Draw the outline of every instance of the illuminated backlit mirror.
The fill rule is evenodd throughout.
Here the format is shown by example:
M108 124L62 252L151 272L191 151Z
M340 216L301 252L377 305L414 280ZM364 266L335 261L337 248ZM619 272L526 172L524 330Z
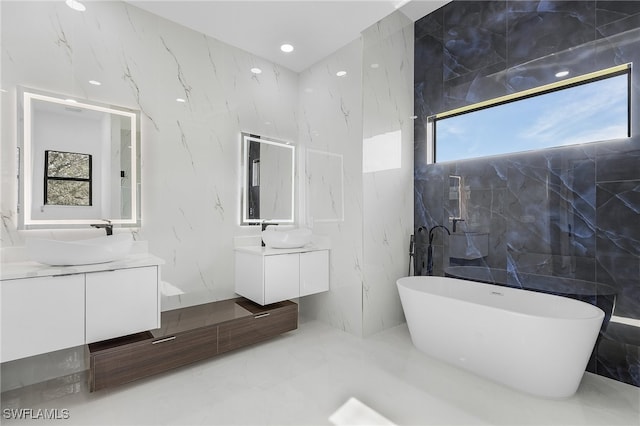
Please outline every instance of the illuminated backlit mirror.
M21 139L19 176L20 182L19 207L20 229L56 227L83 226L109 221L113 224L123 226L140 226L139 199L140 184L139 173L139 114L135 111L123 108L97 104L89 101L68 99L67 97L21 88L19 92L19 126Z
M631 63L615 67L532 89L429 117L427 130L429 139L428 163L452 161L577 144L625 138L631 136Z
M294 223L295 159L295 147L289 143L253 134L243 132L241 136L242 140L242 158L241 225L249 225L261 223Z

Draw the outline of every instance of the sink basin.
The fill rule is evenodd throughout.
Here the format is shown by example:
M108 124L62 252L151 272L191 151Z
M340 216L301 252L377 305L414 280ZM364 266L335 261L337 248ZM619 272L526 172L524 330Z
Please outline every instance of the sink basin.
M133 244L133 239L131 233L124 233L113 235L90 239L67 241L54 240L50 239L30 238L26 240L27 255L31 260L48 265L59 266L66 266L102 263L113 261L126 257L129 253Z
M452 233L449 238L449 256L453 258L457 258L469 260L475 259L479 259L488 255L488 233L484 232L462 232L458 233Z
M262 232L262 239L266 246L272 248L301 248L311 242L312 233L310 229L304 228L290 228L274 226L270 226Z

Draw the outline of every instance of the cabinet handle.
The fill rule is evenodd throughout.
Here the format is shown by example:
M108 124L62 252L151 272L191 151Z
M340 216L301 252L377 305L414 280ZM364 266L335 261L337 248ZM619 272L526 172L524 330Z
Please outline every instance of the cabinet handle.
M269 316L271 314L268 312L266 313L265 313L254 316L254 319L257 319Z
M169 337L158 340L151 342L153 346L154 345L160 343L161 343L174 340L175 338L176 340L176 336L173 336Z

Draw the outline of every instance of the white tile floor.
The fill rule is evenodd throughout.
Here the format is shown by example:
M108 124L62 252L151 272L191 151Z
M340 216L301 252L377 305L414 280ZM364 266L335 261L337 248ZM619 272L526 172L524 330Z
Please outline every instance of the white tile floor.
M351 397L355 397L394 423L404 425L640 425L640 389L587 373L576 395L565 400L548 400L525 395L439 362L417 351L412 345L405 324L365 339L358 338L315 321L302 321L298 330L266 342L168 373L119 387L89 394L84 386L74 385L77 392L62 397L46 396L47 401L26 406L24 401L34 401L34 394L3 401L3 408L17 406L22 400L23 408L68 409L69 419L50 422L62 425L328 425L330 415ZM47 424L41 420L23 421L7 420L4 409L1 424Z

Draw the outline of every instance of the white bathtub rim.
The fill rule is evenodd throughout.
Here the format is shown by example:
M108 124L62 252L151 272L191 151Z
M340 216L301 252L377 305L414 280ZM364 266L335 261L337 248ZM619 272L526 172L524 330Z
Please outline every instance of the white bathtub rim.
M440 278L448 280L472 282L475 285L487 286L491 288L497 288L509 292L520 291L547 296L551 298L560 298L563 303L572 304L592 313L592 315L569 317L552 316L522 312L517 310L491 305L483 305L491 308L527 318L551 319L559 321L574 321L597 320L603 319L605 315L604 311L597 306L575 299L563 296L519 288L510 287L449 277L438 277L431 278ZM443 300L455 299L457 302L469 305L476 305L481 303L466 300L444 295L437 294L408 286L404 282L422 281L431 277L427 276L411 276L409 277L401 277L395 282L399 288L401 285L407 290L419 293L424 293L436 298Z
M483 304L483 300L474 301L457 298L456 294L440 295L406 285L407 282L443 278L439 277L413 277L413 280L396 281L412 342L419 351L430 357L475 375L528 394L549 399L570 398L577 390L583 378L591 351L586 350L596 342L603 317L574 319L556 318L547 315L520 314L516 311ZM533 336L542 336L541 340L533 340L533 349L519 353L527 343L518 339L513 340L514 332L522 324L533 324ZM563 297L560 304L575 302L590 309L596 307L585 302ZM465 282L466 286L461 289L465 290L477 283L449 277L446 281L453 280L452 285ZM477 314L483 315L489 309L488 323L474 321ZM531 302L533 306L553 295L537 293L541 297ZM490 333L485 336L482 330L493 330L492 323L498 324L497 334ZM555 325L558 332L548 336L543 331ZM548 367L541 370L531 368L541 362ZM495 322L501 318L510 318L514 321ZM564 343L570 341L572 346L562 350ZM476 336L480 337L481 346L476 346ZM451 321L450 314L456 314L456 321ZM452 336L459 336L463 339L452 340ZM440 324L441 319L451 326ZM509 338L500 342L500 336ZM576 334L572 334L577 330L584 330ZM550 352L544 348L553 348ZM513 292L520 289L509 289ZM517 342L515 346L509 342Z

